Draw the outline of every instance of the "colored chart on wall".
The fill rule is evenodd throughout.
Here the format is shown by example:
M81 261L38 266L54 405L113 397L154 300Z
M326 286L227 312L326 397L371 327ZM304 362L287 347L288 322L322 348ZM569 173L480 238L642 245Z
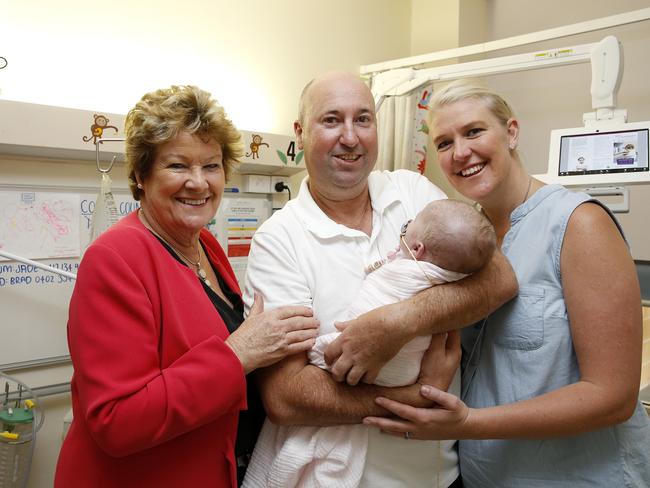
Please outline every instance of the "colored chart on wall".
M0 249L17 254L30 259L76 257L80 256L80 228L79 195L64 193L1 191L0 196Z

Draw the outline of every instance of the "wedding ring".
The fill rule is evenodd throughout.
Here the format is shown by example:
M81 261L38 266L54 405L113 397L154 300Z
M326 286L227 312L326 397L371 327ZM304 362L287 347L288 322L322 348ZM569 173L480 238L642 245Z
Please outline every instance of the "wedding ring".
M407 431L405 432L404 433L404 438L407 440L411 439L412 433L408 431Z

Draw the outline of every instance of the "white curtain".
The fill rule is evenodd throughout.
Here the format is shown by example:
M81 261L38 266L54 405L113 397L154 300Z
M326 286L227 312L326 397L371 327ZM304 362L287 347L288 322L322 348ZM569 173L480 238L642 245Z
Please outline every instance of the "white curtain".
M408 169L423 174L426 166L428 129L426 123L428 102L432 91L432 86L427 86L405 96L388 97L383 103L378 114L379 155L375 169L382 170Z

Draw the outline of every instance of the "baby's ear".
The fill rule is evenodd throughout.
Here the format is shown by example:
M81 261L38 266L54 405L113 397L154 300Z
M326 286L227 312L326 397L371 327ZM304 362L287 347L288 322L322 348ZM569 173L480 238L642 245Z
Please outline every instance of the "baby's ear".
M418 261L423 260L425 256L426 250L424 243L420 241L416 241L412 247L412 251L415 257Z

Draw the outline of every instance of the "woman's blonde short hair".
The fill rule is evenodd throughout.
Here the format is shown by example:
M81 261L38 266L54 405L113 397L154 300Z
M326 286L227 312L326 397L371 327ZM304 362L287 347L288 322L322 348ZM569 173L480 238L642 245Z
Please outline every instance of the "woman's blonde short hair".
M241 135L226 115L224 110L209 93L194 86L186 85L161 89L145 94L127 115L125 123L125 133L126 137L125 148L129 185L134 198L139 200L143 191L137 188L136 174L141 180L146 180L152 170L157 148L173 139L183 130L207 140L214 139L220 144L223 155L223 164L226 180L230 177L235 165L243 155L243 147Z
M430 127L436 111L447 105L466 99L474 99L483 101L487 107L495 116L499 120L505 125L508 120L515 117L514 112L510 106L501 96L490 90L486 87L472 80L457 80L447 85L433 95L429 105L429 109L428 122Z

